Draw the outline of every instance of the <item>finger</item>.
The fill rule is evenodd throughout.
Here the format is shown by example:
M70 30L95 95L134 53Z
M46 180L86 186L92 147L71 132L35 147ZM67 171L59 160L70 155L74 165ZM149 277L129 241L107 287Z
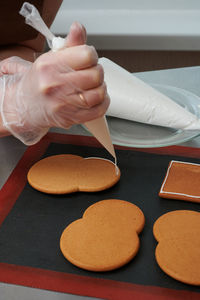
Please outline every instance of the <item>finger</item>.
M87 107L90 108L95 107L93 106L99 105L105 101L105 99L108 99L107 89L105 83L103 83L100 87L93 89L85 91L81 94L84 96L80 98L80 95L79 97L80 99L84 99L84 103L85 102Z
M108 107L110 102L110 98L106 93L106 95L103 100L103 101L94 106L89 108L85 105L85 107L83 107L83 103L82 102L80 106L76 102L81 100L79 98L79 94L67 97L66 101L60 101L47 103L49 108L50 106L49 125L51 127L60 127L67 128L72 125L75 124L80 124L90 120L98 118L104 115ZM88 99L89 94L84 93L84 97L87 97L87 100L84 99L84 102L89 100ZM81 101L83 101L82 98Z
M81 24L77 22L75 22L71 25L70 30L68 36L66 38L66 47L71 47L85 44L86 42L86 32L85 27Z
M95 67L84 69L86 70L81 70L64 74L62 72L58 78L60 83L62 82L63 85L65 85L65 82L70 84L71 82L72 86L77 87L77 90L86 90L95 88L103 84L104 78L104 72L102 66L98 64L99 65L93 66Z
M70 95L70 99L69 97L67 101L70 101L71 105L82 108L86 108L88 109L100 104L103 103L108 96L107 93L107 89L105 83L102 84L102 85L96 88L89 90L77 93L77 94Z
M73 106L70 107L70 114L69 111L69 106L68 108L64 106L59 114L59 117L57 114L57 118L52 120L52 122L51 126L56 126L66 128L74 124L79 124L84 123L88 121L102 117L105 113L109 105L110 101L110 99L108 95L107 94L104 100L104 101L97 105L96 105L89 109L87 108L81 108Z
M46 70L43 75L40 71L37 77L39 87L41 92L47 95L51 95L53 97L57 97L60 99L65 99L65 97L72 94L76 94L84 91L100 87L104 81L104 73L103 69L101 65L97 65L97 66L83 70L76 71L72 71L68 73L57 73Z
M88 121L102 117L105 113L109 105L110 101L110 99L108 95L105 96L104 101L99 104L94 106L89 109L79 109L72 117L72 121L74 121L70 124L76 123L77 124L84 123Z
M80 46L76 46L62 49L57 52L53 52L51 51L40 56L35 62L36 63L38 68L43 67L53 66L60 72L69 72L71 68L72 69L75 70L79 70L91 67L96 65L98 61L98 56L96 51L94 47L92 46L82 45L78 45Z
M96 65L98 61L98 56L96 51L94 47L92 46L82 45L78 45L80 46L69 47L71 48L66 48L60 51L59 55L55 56L56 64L57 62L60 67L61 72L66 65L74 70L79 70L88 68Z

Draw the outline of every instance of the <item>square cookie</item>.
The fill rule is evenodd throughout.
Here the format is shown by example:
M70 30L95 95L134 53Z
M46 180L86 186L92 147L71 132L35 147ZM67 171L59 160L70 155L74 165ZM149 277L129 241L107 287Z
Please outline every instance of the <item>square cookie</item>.
M163 198L176 199L194 202L200 202L200 165L198 164L186 162L178 161L171 161L168 167L168 169L160 190L159 196Z

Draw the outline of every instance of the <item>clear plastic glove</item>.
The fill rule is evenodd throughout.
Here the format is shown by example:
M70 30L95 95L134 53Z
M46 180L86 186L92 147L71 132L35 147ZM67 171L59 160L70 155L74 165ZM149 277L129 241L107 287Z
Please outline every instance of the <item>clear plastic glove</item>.
M86 34L84 28L78 23L74 23L66 40L66 48L55 52L50 51L42 55L33 63L25 61L17 57L13 57L5 60L0 63L0 97L1 113L3 124L10 132L24 143L28 145L36 143L46 134L50 127L55 127L68 128L72 125L86 122L102 116L105 112L109 104L109 99L104 81L103 69L98 63L98 57L94 48L90 46L85 45Z

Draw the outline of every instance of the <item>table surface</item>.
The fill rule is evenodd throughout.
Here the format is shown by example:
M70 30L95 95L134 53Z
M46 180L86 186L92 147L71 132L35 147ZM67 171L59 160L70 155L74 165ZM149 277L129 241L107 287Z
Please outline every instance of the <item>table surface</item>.
M138 77L148 83L152 83L163 84L169 85L181 88L189 91L195 94L200 97L200 67L196 67L182 68L157 71L152 71L134 74ZM43 300L54 300L52 299L61 300L66 300L71 299L78 300L84 299L82 300L92 299L89 297L85 297L68 294L59 293L48 291L13 285L8 284L0 283L0 300L34 300L38 299ZM0 188L1 188L14 168L26 149L27 147L13 137L5 137L0 139L0 161L1 169L0 184ZM88 135L88 133L79 125L72 127L67 133L72 134ZM199 148L200 146L200 136L180 145ZM66 133L64 130L52 129L52 131Z

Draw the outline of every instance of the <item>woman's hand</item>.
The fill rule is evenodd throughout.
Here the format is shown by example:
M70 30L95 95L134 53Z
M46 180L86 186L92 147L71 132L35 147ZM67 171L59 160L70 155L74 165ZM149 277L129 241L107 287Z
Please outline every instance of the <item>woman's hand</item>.
M109 104L109 98L107 94L102 66L98 65L98 57L94 47L85 45L86 37L86 33L84 28L78 23L74 23L66 40L66 47L56 52L50 51L42 55L33 63L28 62L16 57L10 58L1 62L0 67L0 74L2 99L1 108L2 117L4 124L11 133L27 144L34 144L47 132L50 127L57 127L68 128L74 124L83 123L102 116L105 112Z

